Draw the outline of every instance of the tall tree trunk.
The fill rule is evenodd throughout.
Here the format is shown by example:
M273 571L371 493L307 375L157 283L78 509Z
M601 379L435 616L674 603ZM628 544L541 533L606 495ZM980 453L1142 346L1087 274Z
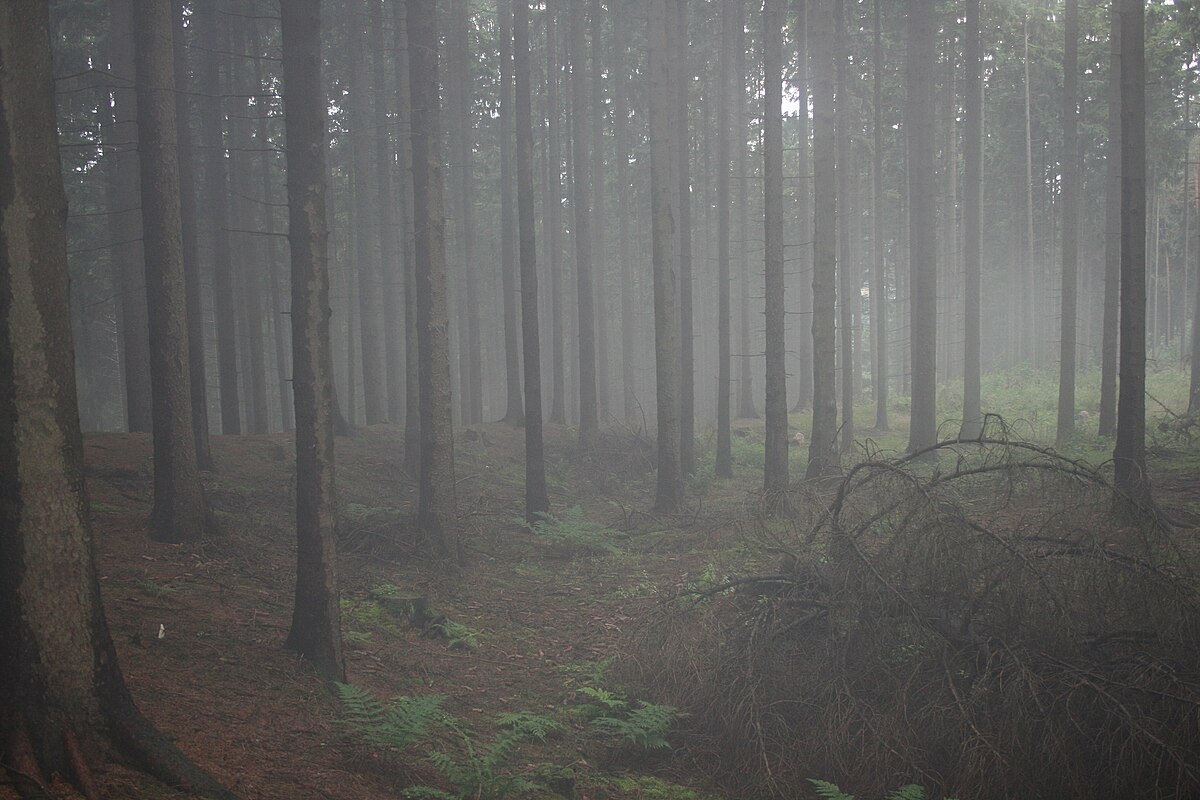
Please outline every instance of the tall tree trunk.
M135 54L143 234L150 340L155 343L150 352L154 463L154 498L151 519L151 536L158 541L181 542L197 540L211 531L211 521L197 467L192 421L185 289L184 283L175 115L175 91L172 52L172 0L137 0L135 18Z
M572 202L577 284L579 367L579 442L588 449L594 444L598 431L597 389L596 382L595 313L592 267L591 206L589 164L589 135L585 70L586 58L582 1L570 4L569 17L572 125Z
M673 57L678 67L676 90L675 126L680 135L676 153L679 184L679 217L680 349L681 358L680 379L680 467L684 476L695 473L695 358L694 353L692 231L689 108L688 95L692 76L688 61L689 52L687 0L675 0L674 23L677 27L677 48Z
M1105 207L1105 236L1102 340L1101 347L1101 378L1098 432L1104 436L1114 436L1116 431L1121 267L1121 152L1121 41L1120 14L1114 1L1110 10L1110 53L1108 99L1108 140L1106 148Z
M447 562L460 562L462 557L456 530L455 480L445 277L445 226L442 191L441 117L438 69L438 33L436 0L407 0L407 30L411 47L409 51L415 235L417 320L420 367L421 450L418 526L429 539L438 557Z
M739 342L737 396L737 418L756 419L758 414L754 404L750 315L749 251L748 242L749 162L746 144L748 121L746 110L747 76L746 63L745 0L732 0L737 18L735 25L736 38L734 62L735 116L734 124L735 162L734 172L737 183L737 205L739 219L737 245L739 296Z
M797 395L793 411L812 408L812 348L811 321L808 310L812 304L812 193L811 162L809 150L810 127L808 106L809 92L808 63L808 0L795 0L794 9L793 39L796 49L795 87L800 93L797 133L797 218L799 222L799 254L796 260L797 285L798 291L794 306L800 310L800 319L809 323L800 325L796 343L797 360L799 367L797 374Z
M609 320L607 290L608 262L606 244L607 214L604 187L604 91L605 81L602 57L603 48L602 27L602 0L591 0L590 7L591 41L591 137L593 213L592 244L593 290L596 325L595 330L598 416L605 419L610 412L610 391L608 329Z
M533 522L549 511L545 474L543 443L540 345L538 319L538 300L533 185L533 147L528 0L515 0L513 19L514 45L517 191L520 256L521 312L524 367L524 406L526 479L525 496L527 522Z
M67 206L59 157L48 3L37 0L13 0L0 4L0 48L5 66L0 72L0 743L7 774L21 796L45 796L45 777L71 776L85 795L99 796L91 771L94 758L131 760L171 785L209 798L234 798L162 737L135 707L123 679L104 614L88 516L70 326L66 228ZM157 10L159 80L172 81L171 4L165 1ZM157 121L173 110L173 97L157 93L142 113ZM182 267L177 256L180 328L183 323ZM186 340L174 352L186 377ZM145 147L157 146L156 135L140 140ZM179 418L179 428L190 428L187 415Z
M1144 4L1139 0L1116 0L1114 7L1120 14L1120 43L1121 227L1119 396L1114 454L1115 481L1116 487L1139 504L1150 502L1150 481L1146 468L1145 433L1146 288L1145 284L1146 192L1144 21Z
M124 376L126 423L129 432L149 432L151 428L151 401L148 329L147 325L140 207L137 147L137 101L135 88L133 54L133 0L110 0L110 67L115 84L113 89L114 119L112 138L116 145L113 155L114 166L108 191L109 230L112 243L111 257L119 290L122 347L120 352Z
M781 492L788 487L788 452L786 387L783 216L782 69L782 52L783 0L765 0L763 12L763 64L764 70L763 161L765 262L764 273L765 301L766 385L765 414L764 491Z
M209 442L203 326L202 293L196 226L196 211L192 127L188 87L190 82L183 18L183 3L177 0L173 8L172 30L173 40L173 69L176 86L180 88L175 97L176 131L179 155L179 172L182 251L185 281L188 338L188 366L191 386L192 424L198 469L209 471L215 469Z
M350 135L354 197L355 260L358 278L358 314L365 421L368 425L387 421L388 411L386 370L383 328L383 300L379 250L380 234L378 222L379 185L372 135L372 96L367 59L370 40L366 30L373 19L370 0L356 0L351 7L349 33L351 85L349 98L351 125Z
M626 54L628 47L628 9L620 7L622 0L610 0L613 28L613 70L614 78L613 121L617 186L616 210L618 222L619 255L621 267L620 278L621 364L623 418L628 421L635 416L637 404L634 389L636 355L634 348L635 317L633 293L633 237L630 223L632 194L629 175L630 146L629 141L629 112L628 101L630 81L626 64Z
M549 229L547 237L547 268L550 274L551 304L552 373L551 378L551 406L550 423L566 424L565 373L565 343L563 313L563 278L565 270L561 241L562 160L561 147L559 89L560 75L556 18L558 0L546 0L547 104L550 191L544 201L546 211L544 226Z
M459 266L457 279L454 283L457 312L460 316L459 365L460 407L464 424L482 423L482 361L477 290L479 267L475 262L474 246L473 129L471 122L472 89L469 42L470 12L467 0L452 0L447 28L448 67L447 71L447 103L450 109L451 161L456 191L457 231Z
M871 325L874 332L874 373L872 383L876 409L875 428L880 431L890 431L888 413L890 368L888 354L888 292L885 269L883 238L884 234L883 215L883 101L882 84L883 62L881 0L874 0L873 49L873 107L872 234L873 265L870 292Z
M292 280L293 382L295 395L297 476L297 575L294 610L286 645L309 660L326 680L345 680L336 567L336 525L335 468L332 412L333 392L329 338L329 294L326 207L326 103L322 79L320 0L289 0L281 6L288 201Z
M1032 117L1031 86L1029 64L1029 18L1026 14L1023 27L1024 109L1024 178L1023 207L1025 215L1025 243L1022 276L1022 304L1021 308L1023 355L1029 365L1038 366L1039 333L1040 327L1036 313L1035 236L1033 196L1032 137Z
M983 96L982 92L980 26L980 0L967 0L964 48L965 72L964 144L964 250L963 257L965 284L964 329L964 396L963 419L960 437L964 439L978 438L982 433L981 388L981 250Z
M394 132L388 108L397 95L389 84L388 53L384 40L386 4L373 0L371 7L372 16L370 34L373 76L373 102L375 126L375 157L378 168L379 191L378 226L380 237L380 294L383 300L383 331L387 397L387 420L393 424L401 423L404 412L406 365L405 360L403 315L397 312L404 305L403 270L400 251L402 240L396 206L395 165L397 149L391 137L403 135Z
M937 287L933 149L934 135L933 72L936 55L935 43L934 0L909 0L906 115L905 124L908 142L908 155L910 215L910 283L912 406L908 451L913 452L934 444L936 437L936 291Z
M220 392L221 432L227 435L241 433L241 416L238 381L237 333L228 212L229 192L223 128L224 119L220 73L220 55L229 49L223 35L221 7L215 2L203 9L197 22L204 44L199 83L201 94L201 146L204 157L205 204L210 232L210 248L217 340L218 381Z
M1063 126L1062 199L1063 205L1062 260L1062 279L1059 388L1056 443L1060 448L1067 443L1074 429L1075 395L1078 248L1078 176L1079 150L1077 128L1078 38L1078 0L1065 0L1065 43L1063 61L1063 85L1062 104Z
M834 40L836 64L837 189L838 241L837 265L840 301L838 308L839 318L842 422L841 427L841 452L851 453L854 443L854 407L856 395L856 363L854 309L857 292L856 282L857 268L855 260L857 243L852 235L851 186L855 179L854 160L851 156L851 107L844 14L845 0L837 0L835 7L835 30Z
M403 256L403 290L405 365L404 463L409 476L418 477L420 468L420 407L418 334L417 329L415 254L413 164L411 132L410 52L407 28L407 1L393 3L394 57L396 72L397 112L397 145L399 156L400 187L399 192L401 249Z
M513 88L513 0L497 0L497 14L499 19L500 99L499 111L500 165L499 193L501 210L501 266L506 389L505 422L519 426L523 424L525 417L521 381L521 313L518 309L518 281L515 237L518 225L513 200L514 194L513 165L516 131ZM524 8L526 26L528 26L528 6ZM528 61L528 33L526 29L526 57ZM536 374L540 392L540 365ZM528 115L522 124L530 125ZM538 427L541 426L539 401ZM529 247L535 246L531 237ZM514 0L521 4L527 0Z
M812 327L814 349L813 364L813 415L806 477L815 478L828 473L837 467L837 416L835 355L836 247L837 223L836 197L837 193L836 160L835 70L833 40L835 35L833 3L841 0L815 0L811 19L810 42L813 79L814 248Z
M677 285L678 267L676 216L672 196L678 201L678 183L674 174L676 140L671 111L677 100L676 63L671 60L672 0L651 0L649 6L648 45L648 71L650 86L651 200L652 246L657 394L657 475L655 509L661 512L675 512L681 507L683 490L679 459L679 370Z
M734 30L736 15L729 2L721 5L721 33L717 107L717 198L718 334L717 428L715 464L715 476L725 478L732 477L731 436L731 395L732 391L730 301L730 241L731 235L730 157L732 128L731 105L733 52L736 38Z

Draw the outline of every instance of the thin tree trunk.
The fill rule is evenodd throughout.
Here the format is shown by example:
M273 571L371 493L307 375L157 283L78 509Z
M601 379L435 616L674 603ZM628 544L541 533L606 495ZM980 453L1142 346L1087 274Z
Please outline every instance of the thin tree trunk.
M835 362L836 240L837 231L836 120L834 105L835 73L833 40L835 35L833 3L841 0L815 0L811 23L810 44L813 76L814 250L812 333L814 346L813 369L813 413L806 478L817 478L837 468L837 447L836 436L837 414Z
M547 247L551 289L551 329L552 347L551 406L550 423L566 424L565 374L565 345L563 311L563 278L565 269L560 238L561 232L562 168L559 95L560 76L556 20L557 0L546 0L547 103L550 191L543 203L546 209L544 226L549 228Z
M964 397L963 420L960 437L964 439L978 438L982 433L981 389L981 250L982 168L982 140L983 106L981 68L980 17L980 0L967 0L965 40L964 187L964 234L965 242L963 258L965 282L964 331Z
M182 2L176 2L173 8L172 28L173 44L173 69L176 86L180 88L175 97L176 130L178 149L182 251L185 282L188 340L188 366L190 378L193 434L198 469L209 471L214 469L209 440L200 271L196 229L196 206L193 156L194 150L188 87L190 83L187 54L187 44L184 35Z
M888 290L885 271L883 238L884 234L883 215L883 104L882 83L883 61L881 12L881 0L874 0L873 58L873 104L872 235L873 265L870 298L871 325L874 332L875 370L872 381L876 410L875 428L880 431L890 431L888 414L890 369L888 353Z
M587 100L584 72L586 60L582 1L570 4L569 19L572 123L572 200L577 286L579 366L579 440L586 450L593 445L598 434L597 388L596 383L595 313L592 265L591 210Z
M593 290L596 326L595 330L598 416L605 419L610 411L610 391L608 325L609 320L607 290L608 262L606 244L606 230L607 216L604 187L604 90L605 80L601 54L603 49L602 36L602 0L591 0L590 8L591 38L591 122L593 217L592 242Z
M502 281L506 392L505 423L521 426L525 418L521 380L522 317L518 307L518 280L515 236L518 224L513 201L514 194L513 165L516 130L513 94L513 0L497 0L500 42L499 46L501 97L499 108L500 172L501 275ZM526 29L526 52L524 56L528 61L528 33ZM540 365L536 375L540 393ZM528 27L528 6L523 9ZM528 116L521 124L530 125ZM541 426L539 401L538 427ZM529 247L535 246L531 237ZM522 4L528 0L514 0ZM524 79L529 80L528 69ZM524 302L523 292L520 299Z
M764 491L781 492L788 488L788 456L785 349L784 249L783 242L782 46L783 0L765 0L763 14L763 64L764 68L763 165L765 265L764 269L766 366L765 371L766 394L765 413Z
M515 58L515 105L517 189L520 259L522 339L524 363L524 411L526 462L525 512L527 522L533 522L550 510L546 487L543 442L540 344L538 320L538 300L533 185L533 139L531 101L530 48L528 26L528 0L515 0L513 23Z
M349 35L351 84L349 97L351 125L350 135L354 198L355 259L358 279L358 315L365 422L369 425L387 421L388 409L383 327L383 302L379 250L380 234L378 222L379 185L372 135L372 95L367 60L369 41L367 30L372 21L370 0L355 0L350 11Z
M676 249L677 234L672 196L678 199L678 185L673 167L675 139L671 109L676 102L675 63L671 61L672 0L649 0L648 57L650 92L652 260L653 264L656 374L657 380L657 477L655 509L660 512L675 512L681 507L683 491L679 460L679 373L677 282L678 256Z
M799 368L797 374L797 396L792 411L798 411L810 408L812 403L812 360L813 356L810 312L812 301L812 185L809 140L810 129L808 105L809 89L808 66L808 0L795 0L794 9L793 39L796 49L795 87L800 93L797 139L797 216L799 223L799 253L796 266L798 295L794 306L800 310L799 318L808 324L800 324L796 344Z
M137 132L138 113L133 60L133 0L110 0L110 67L114 81L112 138L116 145L113 155L114 166L108 191L109 230L112 243L111 257L119 290L122 347L120 352L124 376L126 423L129 432L150 432L152 425L148 327L146 309L139 187Z
M680 466L683 476L695 473L695 358L694 353L692 231L689 109L688 96L692 77L688 62L688 16L686 0L676 0L675 21L677 28L677 46L674 58L678 67L676 95L677 100L675 126L680 135L676 153L679 184L679 213L680 351L681 358L680 379Z
M731 105L733 51L736 39L734 27L737 16L729 2L721 5L722 25L718 73L717 126L717 198L718 334L717 427L715 475L722 478L732 478L731 436L731 401L732 383L731 366L730 283L730 141L732 132Z
M912 452L933 444L936 438L936 299L937 295L936 232L934 224L933 145L934 138L933 73L936 52L935 45L934 0L909 0L906 115L905 126L907 132L910 212L910 268L912 279L910 286L912 408L908 451Z
M420 468L420 409L418 336L416 323L415 256L413 165L411 143L411 125L412 107L409 81L410 69L410 51L407 30L407 2L393 2L394 56L396 75L397 111L397 145L399 156L400 191L398 195L400 202L399 224L403 258L403 290L405 365L404 463L409 476L418 477Z
M447 562L461 562L462 555L457 536L454 461L445 276L445 226L442 191L441 116L438 71L438 33L436 0L408 0L407 29L411 46L409 51L413 173L417 319L420 371L421 449L419 501L417 517L419 529L428 537L438 557Z
M1099 434L1112 437L1116 433L1121 267L1121 152L1121 41L1120 14L1114 2L1110 11L1110 53L1108 99L1108 142L1106 148L1105 207L1105 236L1103 314L1101 356L1101 382L1099 416Z
M1065 0L1065 42L1063 62L1063 83L1062 108L1064 137L1062 175L1063 227L1062 240L1062 279L1059 388L1056 443L1060 448L1067 443L1074 429L1075 393L1078 247L1078 147L1077 121L1078 45L1078 0Z
M1029 66L1029 19L1026 15L1023 26L1024 56L1024 165L1025 169L1024 182L1025 242L1022 282L1023 292L1021 317L1022 321L1022 337L1025 361L1032 366L1038 366L1039 322L1036 317L1035 236L1033 199L1031 111L1031 90Z
M210 231L210 247L217 340L218 380L220 392L221 434L241 434L241 417L238 378L237 333L228 212L229 191L223 128L224 119L220 73L220 55L229 49L222 32L221 10L214 2L203 10L197 23L205 45L200 73L201 109L201 145L205 161L205 203Z
M838 249L837 264L840 300L839 309L842 424L841 429L841 452L851 453L854 443L854 407L856 395L854 302L857 291L855 284L855 248L857 244L852 236L851 187L854 177L853 160L851 156L851 109L844 14L845 0L837 0L835 7L835 45L837 97L836 116L837 138L837 189Z
M636 399L634 389L634 366L636 362L634 344L635 316L633 294L633 245L630 221L631 189L629 175L630 149L628 127L628 100L630 80L626 66L626 52L628 48L628 9L619 8L620 0L609 0L613 23L613 47L614 99L613 103L616 173L618 188L616 207L619 243L621 294L620 298L622 402L624 420L633 419L636 413Z
M759 416L754 403L750 317L749 216L749 162L746 144L748 121L746 110L747 74L746 63L745 0L732 0L737 18L735 25L736 38L734 64L735 114L734 128L735 160L735 176L738 198L736 202L739 217L737 251L739 294L739 342L737 396L737 418L755 419Z

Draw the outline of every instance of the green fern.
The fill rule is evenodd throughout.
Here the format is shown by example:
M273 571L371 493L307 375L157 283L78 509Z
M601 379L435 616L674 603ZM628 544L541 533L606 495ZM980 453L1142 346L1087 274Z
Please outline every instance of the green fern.
M578 689L579 694L589 699L591 703L598 707L599 713L624 710L629 704L621 693L596 686L583 686Z
M667 735L674 724L682 715L676 707L640 702L638 708L631 711L624 717L602 716L593 720L592 724L621 744L647 749L664 749L670 746Z
M620 532L587 518L583 513L579 505L565 510L559 516L543 512L534 523L521 522L521 524L540 538L545 543L561 550L604 555L620 555L624 551L613 541L624 536Z
M338 683L337 688L345 713L344 724L375 747L404 748L428 738L432 729L446 721L446 714L440 709L445 698L440 695L399 696L386 704L369 691L355 685Z
M911 784L902 787L891 792L888 796L888 800L926 800L926 794L924 788L915 784Z
M496 719L498 725L525 739L544 742L551 734L562 730L564 726L557 721L545 716L526 711L501 713Z
M816 779L809 779L809 782L813 784L815 791L822 800L855 800L854 796L845 793L836 785L830 782Z

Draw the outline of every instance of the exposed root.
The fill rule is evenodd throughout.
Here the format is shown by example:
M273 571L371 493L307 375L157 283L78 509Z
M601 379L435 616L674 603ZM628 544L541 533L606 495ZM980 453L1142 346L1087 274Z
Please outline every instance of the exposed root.
M73 728L68 726L64 730L64 746L72 771L75 785L87 800L101 800L101 795L96 784L91 768L88 764Z

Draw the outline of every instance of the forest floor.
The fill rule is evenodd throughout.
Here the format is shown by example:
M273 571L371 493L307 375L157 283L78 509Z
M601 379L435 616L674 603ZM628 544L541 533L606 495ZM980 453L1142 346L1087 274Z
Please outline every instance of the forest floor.
M762 442L761 422L744 420L734 427L735 481L712 481L710 446L702 447L702 468L688 486L690 510L681 516L652 516L653 460L649 440L630 429L605 434L595 452L579 454L572 429L547 428L547 467L552 506L577 539L555 546L522 526L523 434L500 422L456 430L459 505L468 564L450 574L434 568L410 526L416 487L403 470L402 429L377 425L337 442L343 620L348 681L381 697L441 695L456 724L402 749L372 746L347 720L346 706L283 644L290 620L294 575L294 452L289 435L213 437L218 470L205 480L222 535L205 543L175 546L151 542L145 534L152 490L151 443L146 435L98 434L85 438L87 479L104 601L126 679L139 706L178 746L243 798L361 800L399 797L408 786L433 786L457 798L464 769L477 766L499 775L550 782L579 800L626 797L680 800L726 797L710 780L713 765L690 763L676 751L622 746L592 721L623 702L626 713L644 699L604 669L607 659L635 658L663 601L724 575L770 567L778 557L759 545L746 521L758 513ZM1200 456L1192 449L1159 451L1154 459L1156 495L1177 518L1200 520ZM553 719L562 729L485 764L505 713L530 712ZM116 766L99 776L107 797L174 797L146 776ZM433 630L412 625L386 601L396 596L425 598L439 618ZM458 777L435 768L439 752L459 754ZM463 765L463 741L455 730L469 731L477 761ZM896 434L874 433L882 447L902 447L903 423ZM583 517L606 526L597 534L581 531ZM794 474L801 474L802 448L793 448ZM584 539L602 548L585 553ZM76 796L60 784L61 798Z

